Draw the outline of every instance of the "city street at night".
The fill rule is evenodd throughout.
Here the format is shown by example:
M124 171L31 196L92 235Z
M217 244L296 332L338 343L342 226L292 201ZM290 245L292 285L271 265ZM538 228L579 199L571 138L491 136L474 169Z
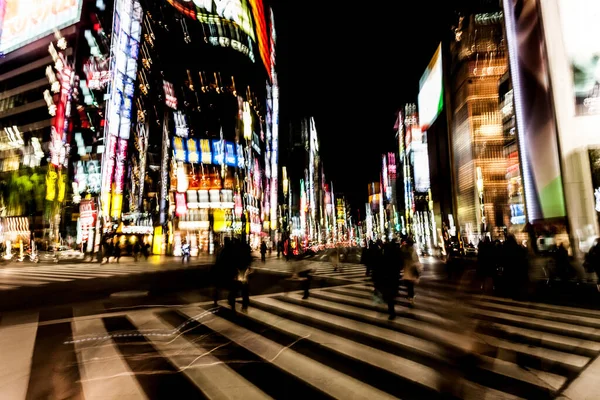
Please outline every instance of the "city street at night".
M600 400L600 22L600 0L403 0L356 6L348 2L264 0L0 0L0 400L345 399L527 399Z

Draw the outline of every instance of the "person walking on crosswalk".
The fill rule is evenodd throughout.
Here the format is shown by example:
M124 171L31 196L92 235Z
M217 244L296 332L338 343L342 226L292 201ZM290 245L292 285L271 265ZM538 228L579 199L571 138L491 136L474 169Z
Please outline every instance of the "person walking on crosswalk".
M404 242L401 248L403 257L403 271L402 278L407 290L407 297L411 306L414 305L414 299L415 295L414 290L415 283L418 283L421 273L421 265L413 240L409 238L404 241Z
M379 287L377 289L381 294L388 307L389 319L392 320L396 318L395 304L398 293L400 281L400 274L403 264L403 257L399 246L396 240L393 240L384 244L382 249L381 264L376 274Z
M236 313L235 304L236 298L239 292L241 292L242 300L242 311L246 311L249 305L249 276L252 272L251 266L253 259L250 246L245 242L235 238L233 246L233 259L236 271L234 278L229 291L228 301L232 311Z
M223 289L230 289L231 283L234 279L235 271L235 252L234 245L231 238L226 237L224 240L224 245L217 254L215 263L211 270L211 275L213 286L213 294L214 306L216 307Z
M329 255L331 263L335 272L340 271L341 273L342 267L341 269L340 254L340 250L339 246L336 246L335 248L331 250Z
M263 241L262 241L260 247L261 260L264 264L266 261L267 246L266 243Z

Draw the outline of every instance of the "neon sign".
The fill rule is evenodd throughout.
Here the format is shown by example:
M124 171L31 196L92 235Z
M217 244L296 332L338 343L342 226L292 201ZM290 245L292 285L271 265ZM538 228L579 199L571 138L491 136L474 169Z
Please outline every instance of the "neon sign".
M235 147L235 143L229 142L225 142L225 164L227 165L236 167L237 165L237 155Z
M165 104L169 107L176 110L178 105L177 98L175 95L173 84L167 81L163 80L163 86L165 97Z
M220 165L224 163L224 142L220 140L212 140L212 163L218 165Z
M186 157L186 151L184 147L184 142L182 138L178 137L173 137L172 140L173 142L172 147L173 145L174 159L177 161L185 161Z
M195 139L191 138L187 140L187 161L191 163L198 163L200 159L200 155L198 149L198 143Z
M107 105L107 114L105 128L105 141L107 145L102 165L103 171L102 194L103 208L102 212L105 216L109 216L112 179L114 174L115 189L112 201L112 217L116 218L120 217L127 151L127 141L130 137L131 125L131 114L135 82L137 75L137 61L141 28L142 9L138 0L115 0L115 15L113 23L113 34L111 40L111 65L112 77L110 99ZM116 155L117 145L117 138L119 138L119 153Z
M180 111L175 111L174 113L175 129L175 134L180 137L187 138L188 136L189 130L185 119L185 115ZM176 103L176 98L175 101Z
M125 168L128 145L128 142L123 139L118 139L118 151L116 157L116 167L114 180L115 182L115 188L114 192L119 194L123 192L125 179Z
M210 141L207 139L200 139L201 158L201 162L204 164L211 164L212 162L212 155L210 145Z

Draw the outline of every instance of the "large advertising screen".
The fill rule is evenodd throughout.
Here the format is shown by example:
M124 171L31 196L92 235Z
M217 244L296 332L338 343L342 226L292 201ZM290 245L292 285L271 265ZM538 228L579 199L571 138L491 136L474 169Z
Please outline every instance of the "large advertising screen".
M504 8L511 74L513 85L518 134L527 212L527 217L530 222L554 218L566 217L565 200L562 181L557 138L556 119L551 101L551 89L548 77L548 61L545 51L546 45L543 33L536 0L504 0Z
M5 54L18 49L25 45L50 34L56 29L62 29L78 22L80 18L83 0L2 0L0 4L4 3L4 17L2 23L0 41L0 52Z
M198 21L209 24L218 23L224 20L233 22L236 25L253 40L255 40L254 29L251 10L247 3L247 0L192 0L166 0L182 13L187 16Z
M596 0L558 0L565 48L568 55L572 74L576 115L600 115L600 25L598 21L600 17L600 2Z
M205 30L205 40L213 46L229 47L249 57L252 62L256 62L253 50L252 42L256 42L252 12L247 0L166 0L170 4L182 14L192 19L208 25L208 29Z
M426 70L420 80L420 90L418 96L418 108L421 125L421 129L425 131L433 124L441 112L443 107L443 76L441 43L437 49Z

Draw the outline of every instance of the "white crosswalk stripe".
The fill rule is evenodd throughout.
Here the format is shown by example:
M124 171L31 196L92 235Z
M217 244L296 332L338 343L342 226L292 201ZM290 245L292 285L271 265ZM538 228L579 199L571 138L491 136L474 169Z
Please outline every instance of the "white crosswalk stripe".
M437 398L440 392L451 391L456 398L482 399L554 398L564 391L600 353L600 312L596 311L468 294L458 294L450 284L424 279L417 288L416 306L410 308L402 287L396 302L397 319L388 321L385 305L374 303L370 282L354 282L344 285L313 290L306 301L296 292L254 296L248 312L234 315L224 303L215 309L199 304L166 309L106 310L106 314L71 317L72 336L62 338L60 344L73 346L81 379L61 385L80 385L82 396L89 399L114 398L172 398L165 391L155 392L157 385L174 384L175 376L186 377L177 384L188 396L215 399L322 398L361 398L368 399L405 398L426 399ZM36 382L30 359L40 359L33 353L53 350L36 346L38 328L64 324L65 320L47 321L32 312L0 314L0 392L18 400L30 395L32 385L52 385L52 382ZM470 363L456 366L455 361L466 352L474 355ZM323 267L322 274L332 274L328 267Z
M19 289L19 287L29 287L42 286L54 283L61 283L99 278L122 277L137 274L181 269L189 267L178 262L159 264L158 265L125 263L121 264L111 264L83 263L70 265L52 264L38 264L34 266L18 267L5 267L0 269L0 291Z
M0 392L5 399L25 399L28 385L32 361L33 350L36 337L37 327L37 313L4 313L0 322Z
M80 370L82 387L85 394L85 398L89 400L98 400L110 398L115 399L121 398L142 399L147 398L126 363L122 358L112 339L108 338L99 344L98 341L75 341L74 345ZM81 319L76 319L72 322L74 338L105 337L109 336L100 319L89 320Z
M260 400L271 398L246 380L217 358L211 355L211 349L202 348L202 343L195 343L188 340L178 332L166 341L158 336L149 336L149 338L160 354L167 358L203 392L207 398L212 399L226 398L231 399L253 399ZM138 327L166 333L174 328L156 318L152 312L142 312L130 315L130 319Z
M372 278L366 275L366 268L363 264L345 263L339 263L337 270L329 261L319 261L309 260L302 263L308 263L314 271L313 275L318 277L327 278L332 278L346 280L356 282L363 282L370 281ZM287 262L282 260L275 260L269 263L252 265L254 269L265 270L278 272L293 273L299 264L295 261L291 261ZM421 277L425 279L435 277L435 275L427 265L424 266Z

